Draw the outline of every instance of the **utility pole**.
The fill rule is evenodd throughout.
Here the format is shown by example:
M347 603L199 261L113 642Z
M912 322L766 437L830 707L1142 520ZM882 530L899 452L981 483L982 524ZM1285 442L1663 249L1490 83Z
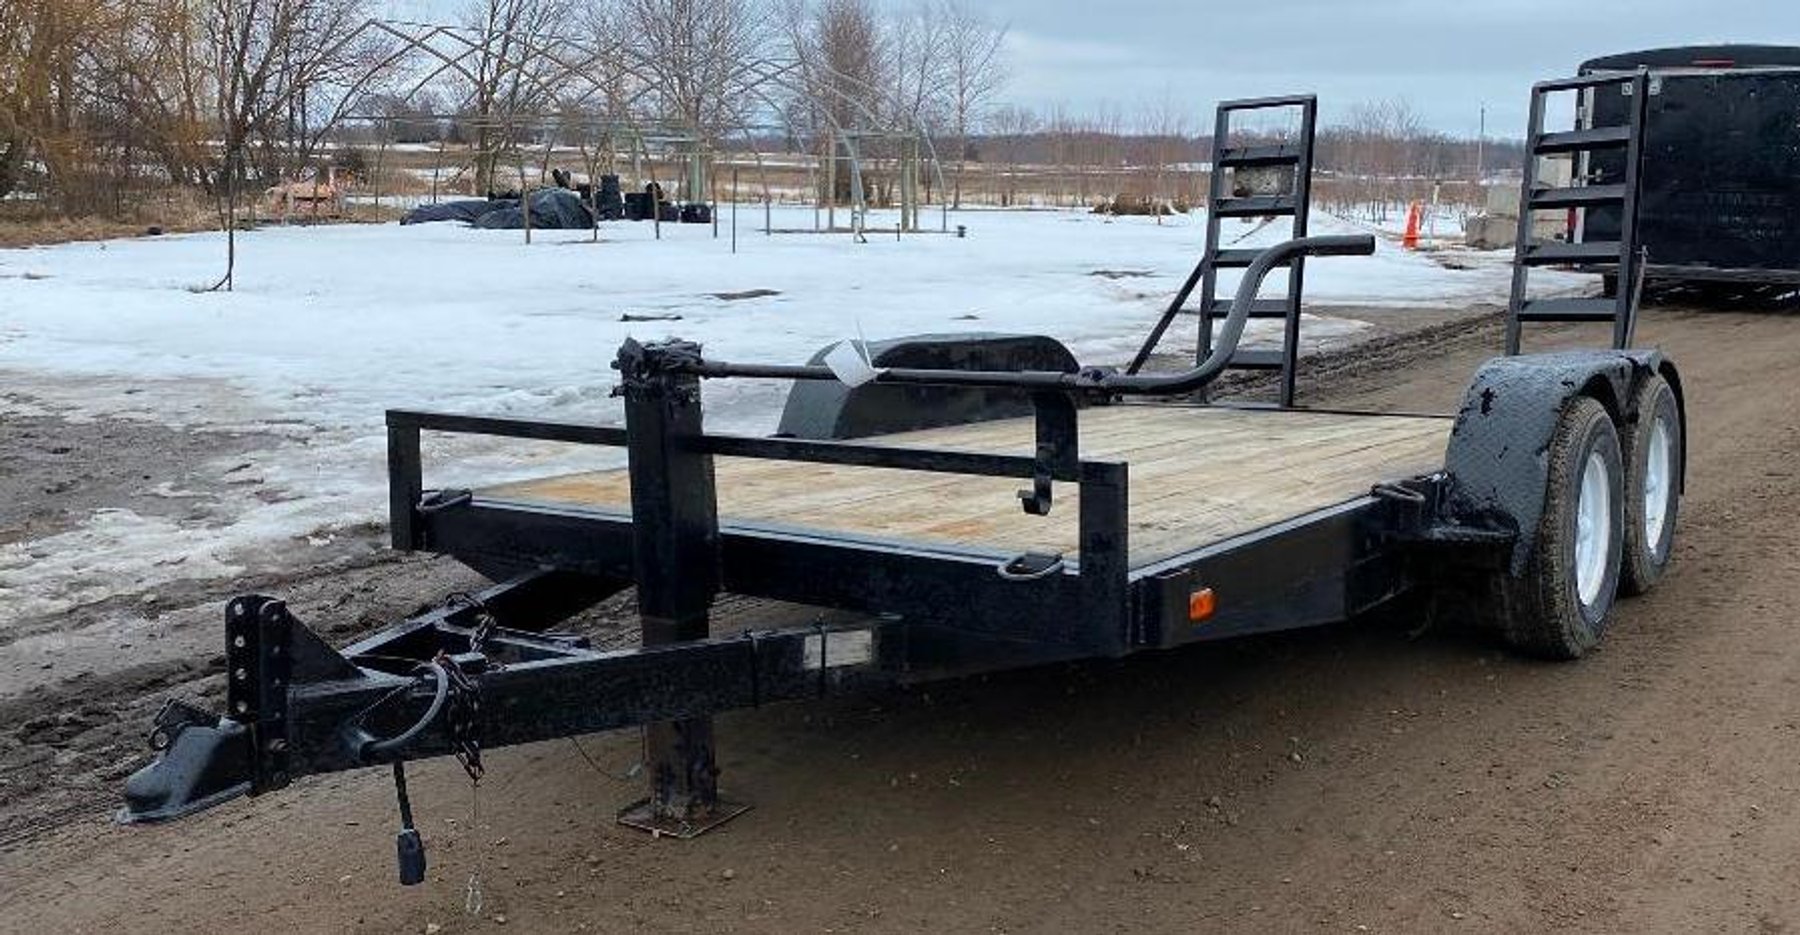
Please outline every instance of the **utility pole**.
M1476 181L1478 186L1484 185L1485 175L1484 149L1485 145L1485 102L1480 105L1479 114L1479 127L1477 145Z

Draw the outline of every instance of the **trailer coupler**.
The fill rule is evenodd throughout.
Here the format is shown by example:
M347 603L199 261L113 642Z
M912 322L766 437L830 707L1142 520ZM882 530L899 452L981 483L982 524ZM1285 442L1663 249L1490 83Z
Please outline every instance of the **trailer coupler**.
M295 682L306 684L363 678L361 671L291 616L283 602L258 595L246 595L229 602L226 615L226 715L220 717L183 701L169 700L155 719L149 742L159 758L127 779L120 821L129 823L161 821L181 817L244 795L256 795L284 787L291 781L290 700Z
M129 777L124 788L125 804L115 816L120 823L144 823L175 819L250 793L248 729L241 723L213 715L178 700L169 700L158 715L151 736L151 747L159 753L155 762Z

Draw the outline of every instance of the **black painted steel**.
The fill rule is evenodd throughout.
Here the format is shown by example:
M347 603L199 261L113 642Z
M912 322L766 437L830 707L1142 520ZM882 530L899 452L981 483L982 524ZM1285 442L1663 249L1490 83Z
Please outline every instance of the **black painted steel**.
M390 545L397 550L409 551L423 547L416 524L416 511L423 495L419 426L404 419L396 422L393 413L389 413L387 431L387 451L389 495Z
M1494 358L1479 368L1460 408L1447 450L1446 471L1453 480L1443 511L1446 518L1463 526L1506 533L1513 538L1508 567L1514 575L1522 572L1536 544L1535 538L1545 498L1548 467L1542 456L1564 408L1574 396L1586 395L1601 401L1621 424L1635 417L1628 409L1639 383L1648 375L1661 374L1677 389L1682 385L1675 365L1655 350L1577 351ZM1677 466L1678 484L1685 475L1685 464Z
M721 578L715 480L712 456L695 443L703 434L699 378L677 365L698 354L698 347L678 342L644 346L628 340L617 357L626 419L631 495L634 573L643 647L654 647L705 639L709 632L709 611ZM707 716L649 723L644 730L649 787L648 819L677 822L710 821L719 805L712 721Z
M1079 444L1076 405L1070 394L1042 391L1033 396L1035 411L1035 460L1032 489L1017 492L1024 511L1033 515L1048 515L1052 505L1052 480L1057 479L1073 479L1079 469Z
M1536 83L1530 97L1525 163L1504 345L1508 356L1520 353L1525 322L1604 322L1612 324L1612 347L1622 350L1630 345L1634 331L1643 261L1637 230L1646 107L1650 91L1648 72L1642 69ZM1531 298L1529 269L1553 263L1615 273L1618 284L1612 297L1575 306L1568 301ZM1546 132L1544 125L1547 95L1569 90L1582 95L1589 122L1574 132ZM1535 240L1535 212L1566 209L1572 217L1613 219L1611 226L1572 224L1569 243L1547 243ZM1539 180L1543 157L1568 156L1573 159L1570 186L1547 186ZM1594 171L1595 160L1609 159L1620 170L1607 178ZM1593 114L1601 112L1617 123L1595 125Z
M239 757L273 737L271 701L239 712L226 734L189 726L198 743L145 769L145 777L211 774L209 805L247 791L267 791L295 777L452 753L456 740L440 725L417 733L404 748L372 757L362 736L399 734L428 715L435 695L427 681L394 672L434 659L478 682L484 699L476 727L485 749L643 724L700 721L713 712L885 683L1037 664L1339 619L1403 589L1405 543L1391 502L1369 497L1133 571L1124 557L1125 466L1084 463L1080 568L1029 583L1000 579L992 562L972 556L853 545L774 532L727 532L723 550L730 586L820 604L880 603L921 588L920 616L889 612L864 624L801 625L622 651L596 652L575 639L502 628L489 632L483 653L469 652L474 616L485 611L528 626L547 628L545 598L569 581L545 575L521 578L396 625L314 665L300 666L279 700L285 755L279 780ZM1216 587L1223 596L1219 617L1198 624L1171 621L1167 612L1195 586ZM262 664L282 658L278 646L323 644L274 601L263 620L285 619L286 643L264 642L251 647ZM133 777L140 790L158 784ZM677 768L701 761L676 757ZM228 783L246 771L242 788Z
M1031 457L953 450L859 444L854 442L818 441L719 434L709 434L695 440L695 444L707 453L719 456L781 460L829 464L877 467L902 467L908 470L1000 477L1033 477L1038 463ZM1057 471L1057 480L1076 480L1073 468L1065 468Z
M1225 248L1221 221L1228 217L1248 219L1290 217L1291 238L1307 237L1317 105L1315 96L1301 95L1220 102L1216 112L1211 173L1209 179L1207 231L1202 256L1128 366L1127 373L1140 373L1178 315L1197 314L1200 319L1195 360L1206 360L1212 348L1214 324L1228 317L1228 309L1217 299L1218 269L1248 265L1254 251ZM1281 370L1277 404L1287 408L1294 405L1300 319L1304 281L1304 257L1296 256L1291 259L1286 297L1278 300L1265 300L1255 317L1284 318L1283 343L1272 367L1269 361L1238 354L1228 366ZM1232 116L1259 111L1292 111L1298 118L1297 138L1289 141L1232 145ZM1291 171L1285 194L1240 193L1228 188L1226 180L1240 170ZM1201 293L1198 310L1189 309L1187 303L1197 286Z
M388 410L387 423L390 428L471 434L583 444L591 444L624 447L628 441L626 429L618 426L444 413L409 410Z
M881 383L1055 390L1088 395L1181 395L1204 389L1231 365L1262 281L1275 267L1295 263L1304 256L1336 256L1371 255L1374 251L1374 237L1366 235L1303 237L1270 246L1245 270L1229 312L1206 356L1189 370L1165 374L1122 373L1091 368L1074 373L1028 371L1012 372L888 369L875 379ZM702 360L697 358L679 365L706 378L757 378L807 380L835 380L838 376L826 366L746 364Z
M544 565L478 592L454 595L443 605L358 640L340 650L341 656L357 667L402 676L412 675L418 663L429 661L441 653L454 655L475 651L478 633L485 633L484 650L501 665L554 657L586 645L586 639L543 636L563 621L631 585L630 578L590 575Z

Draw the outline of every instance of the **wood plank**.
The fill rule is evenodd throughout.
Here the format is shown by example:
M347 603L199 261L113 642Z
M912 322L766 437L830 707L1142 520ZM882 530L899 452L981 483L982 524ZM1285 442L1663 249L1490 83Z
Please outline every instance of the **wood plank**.
M1142 564L1363 495L1374 483L1427 473L1440 468L1451 420L1426 417L1352 415L1298 411L1252 411L1205 407L1131 405L1090 408L1080 414L1082 458L1129 463L1132 562ZM1011 550L1042 549L1076 552L1079 500L1075 483L1057 483L1055 507L1047 518L1024 514L1014 495L1028 480L722 457L717 462L719 508L726 517L848 532L862 535ZM622 469L545 478L482 490L483 496L629 509L629 477ZM1028 454L1034 445L1032 419L1016 419L896 434L867 441L898 446Z

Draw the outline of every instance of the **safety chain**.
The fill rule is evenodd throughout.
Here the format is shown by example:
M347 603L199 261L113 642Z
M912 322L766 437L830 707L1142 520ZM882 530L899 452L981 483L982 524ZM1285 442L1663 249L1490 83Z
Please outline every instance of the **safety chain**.
M474 609L474 626L470 635L469 652L479 654L484 653L485 643L498 626L498 619L479 595L467 592L454 592L449 597L449 603L453 606L466 606Z
M449 676L450 691L445 717L455 757L473 781L479 781L484 771L478 732L481 708L481 693L479 683L448 660L443 660Z
M485 903L481 879L482 851L479 844L482 832L479 803L479 785L484 773L478 730L481 708L481 692L479 682L447 659L441 659L450 675L449 684L450 688L445 717L454 755L470 779L470 812L469 831L477 840L476 860L465 885L465 912L472 916L479 916ZM483 607L471 645L472 650L479 652L479 643L492 628L492 617Z

